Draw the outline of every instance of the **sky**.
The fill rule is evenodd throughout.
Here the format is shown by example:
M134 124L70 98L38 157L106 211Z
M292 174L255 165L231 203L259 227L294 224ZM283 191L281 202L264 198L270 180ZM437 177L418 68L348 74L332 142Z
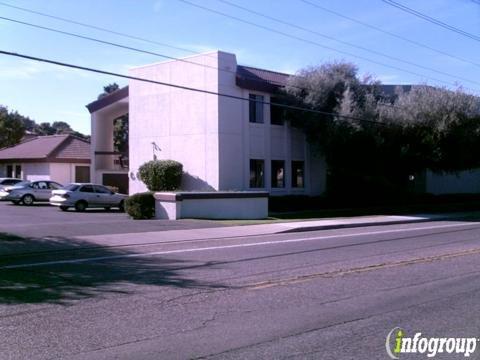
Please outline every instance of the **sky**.
M371 75L386 84L415 84L424 83L452 88L462 85L467 92L480 94L480 42L437 26L391 6L380 0L307 0L320 6L463 59L459 60L412 44L340 17L299 0L227 0L233 3L294 25L281 24L215 0L187 0L283 33L276 33L194 7L179 0L0 0L0 16L96 38L173 57L181 57L207 51L220 50L235 53L239 64L252 66L290 73L294 73L303 68L333 61L348 61L357 64L360 76ZM90 117L85 105L93 101L108 83L116 82L123 86L128 84L126 80L104 75L99 75L11 57L0 54L0 104L40 122L66 121L74 130L90 134ZM9 51L126 74L129 68L165 60L161 57L134 52L38 29L0 19L0 50ZM400 3L465 31L480 36L480 0L396 0ZM189 52L114 35L7 7L1 4L9 4L97 26L185 49Z

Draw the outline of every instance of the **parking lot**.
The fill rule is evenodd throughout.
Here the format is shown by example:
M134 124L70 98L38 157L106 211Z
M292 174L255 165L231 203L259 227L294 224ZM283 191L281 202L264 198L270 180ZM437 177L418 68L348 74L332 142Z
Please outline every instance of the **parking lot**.
M109 211L94 209L81 213L73 211L62 212L56 207L45 204L38 204L31 206L23 206L15 205L5 201L0 201L0 233L8 233L26 237L67 237L89 235L136 233L153 231L180 230L222 226L214 221L186 219L174 221L164 220L131 220L127 214L113 210Z

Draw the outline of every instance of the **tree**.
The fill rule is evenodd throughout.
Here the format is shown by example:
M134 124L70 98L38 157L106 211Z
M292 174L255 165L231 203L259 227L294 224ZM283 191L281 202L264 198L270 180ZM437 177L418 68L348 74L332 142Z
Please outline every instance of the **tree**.
M0 106L0 148L16 145L21 140L25 133L25 129L22 120L27 118L25 118L17 112L10 112L6 107Z
M454 91L426 86L414 86L410 92L397 91L396 97L389 99L382 97L380 84L370 78L359 79L356 68L353 64L336 62L300 71L297 77L291 77L284 93L289 103L330 113L324 115L298 111L290 117L295 125L304 127L308 140L324 154L329 170L329 191L351 197L361 195L369 197L404 192L409 189L409 177L427 169L440 172L465 170L480 166L480 156L476 155L480 149L480 115L478 98L464 93L461 89Z
M129 132L129 121L128 114L120 117L114 120L114 144L115 150L123 154L128 154L129 146L128 140Z
M116 91L119 89L119 85L116 83L112 83L103 87L104 90L103 93L102 93L98 95L98 99L100 99L115 91Z

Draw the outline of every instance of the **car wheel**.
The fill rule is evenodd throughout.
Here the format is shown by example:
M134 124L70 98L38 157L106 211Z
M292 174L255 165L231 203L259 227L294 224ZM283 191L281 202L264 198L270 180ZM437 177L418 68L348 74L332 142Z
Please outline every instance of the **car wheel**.
M22 201L23 204L29 206L33 205L34 201L35 200L33 196L29 194L23 196L21 201Z
M75 209L77 212L81 212L85 211L88 205L85 201L78 201L75 205Z
M67 211L69 207L67 206L60 206L60 209L63 211Z
M125 207L124 200L122 200L119 205L119 211L121 212L125 212Z

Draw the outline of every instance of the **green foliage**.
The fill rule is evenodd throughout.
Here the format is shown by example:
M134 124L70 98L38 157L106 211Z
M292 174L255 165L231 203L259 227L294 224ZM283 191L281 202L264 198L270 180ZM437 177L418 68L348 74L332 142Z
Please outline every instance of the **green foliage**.
M125 209L129 216L136 220L145 219L150 219L154 217L155 213L155 200L153 194L149 192L135 194L127 198L125 202Z
M114 120L114 126L113 130L114 140L114 144L115 150L123 154L128 154L129 146L128 140L129 130L129 119L128 114L120 117Z
M25 127L22 120L29 118L25 118L17 112L10 112L6 107L0 106L0 148L16 145L21 140L25 133Z
M145 184L150 191L172 191L180 188L183 170L183 165L177 161L171 160L153 160L142 165L139 169L139 177Z
M439 172L453 172L480 167L480 108L478 99L459 90L455 91L427 86L414 86L408 92L399 86L391 96L382 95L380 84L370 78L359 79L355 65L347 63L333 63L301 70L297 77L291 77L283 95L287 103L327 112L332 114L292 113L288 116L293 125L304 129L308 139L325 157L329 171L327 188L331 193L343 196L354 196L358 194L381 197L385 195L411 191L412 185L409 176L420 174L427 169Z
M112 83L103 87L104 91L100 94L98 95L98 99L100 99L115 91L119 90L120 86L116 83Z

